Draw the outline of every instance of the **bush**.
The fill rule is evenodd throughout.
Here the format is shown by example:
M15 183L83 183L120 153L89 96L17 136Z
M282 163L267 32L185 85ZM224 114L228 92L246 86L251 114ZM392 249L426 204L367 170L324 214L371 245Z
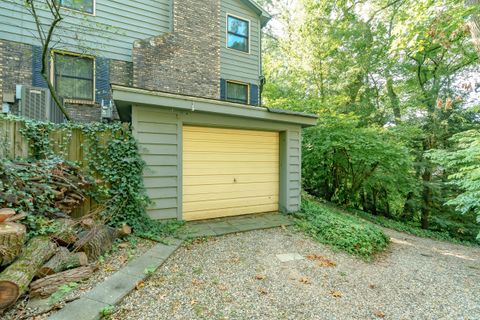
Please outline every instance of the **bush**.
M331 246L335 248L363 258L367 260L371 259L373 255L384 250L389 245L389 237L382 232L379 228L360 219L333 209L312 200L308 199L303 201L301 212L297 214L296 225L302 230L320 242Z
M451 232L447 231L447 226L444 225L436 227L442 220L435 218L432 219L432 229L434 228L437 230L428 230L422 229L419 222L406 222L394 220L381 216L375 216L359 210L353 210L352 208L351 213L355 215L371 222L387 228L421 237L446 241L454 243L470 244L475 244L475 234L472 230L471 226L464 232L467 234L461 237L458 233L452 235L453 231ZM452 221L448 221L449 227ZM447 223L444 219L443 224ZM466 226L466 224L458 224L461 225Z

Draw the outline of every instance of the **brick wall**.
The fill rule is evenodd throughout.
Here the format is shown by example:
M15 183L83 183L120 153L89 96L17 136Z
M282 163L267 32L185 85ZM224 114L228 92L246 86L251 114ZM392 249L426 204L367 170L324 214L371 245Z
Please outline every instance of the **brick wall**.
M133 86L133 63L119 60L110 60L110 82L115 84L127 86Z
M203 0L200 6L196 0L175 0L173 8L173 32L165 35L135 42L133 49L133 86L142 88L218 99L220 95L220 13L220 0Z
M15 88L16 84L20 84L31 85L32 81L32 48L30 45L0 40L0 60L1 70L0 74L1 90L0 94L3 98L3 93L15 93Z

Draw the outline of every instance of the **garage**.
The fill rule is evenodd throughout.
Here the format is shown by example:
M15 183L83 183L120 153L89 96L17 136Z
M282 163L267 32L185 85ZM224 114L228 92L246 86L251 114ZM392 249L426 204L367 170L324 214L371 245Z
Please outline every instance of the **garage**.
M112 85L114 99L121 118L131 123L133 133L138 142L139 152L145 163L143 180L146 192L151 201L147 214L154 219L198 220L272 212L297 212L301 207L301 136L302 128L314 125L318 118L314 115L245 105L223 101L120 86Z
M277 211L279 210L279 132L274 132L218 128L191 126L183 126L183 220L196 220Z

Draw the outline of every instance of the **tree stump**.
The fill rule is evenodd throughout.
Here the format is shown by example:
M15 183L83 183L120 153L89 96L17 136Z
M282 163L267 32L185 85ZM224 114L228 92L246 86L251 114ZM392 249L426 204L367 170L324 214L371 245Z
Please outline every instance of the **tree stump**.
M65 270L87 265L88 263L88 258L86 254L82 252L71 253L67 248L63 247L59 247L56 254L41 267L38 271L36 276L40 278L60 272Z
M48 237L36 237L29 241L27 245L18 259L4 270L0 275L0 310L3 310L14 304L19 297L26 292L28 286L34 277L38 269L49 259L55 254L56 248L55 244L51 242Z
M26 229L24 225L16 223L10 222L4 222L0 224L0 266L5 266L13 262L16 257L21 253L26 237Z
M95 266L86 266L73 269L50 275L35 281L30 284L30 297L47 297L56 292L61 286L72 282L76 282L88 279L95 270Z

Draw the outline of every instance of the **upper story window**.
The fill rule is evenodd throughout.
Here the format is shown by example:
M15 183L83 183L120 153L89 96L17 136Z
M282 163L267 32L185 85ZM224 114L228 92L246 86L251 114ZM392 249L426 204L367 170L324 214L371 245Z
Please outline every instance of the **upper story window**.
M239 103L248 104L249 100L249 85L247 84L237 82L227 81L226 82L226 100Z
M54 81L55 87L59 95L65 99L69 99L93 101L94 99L94 59L91 57L87 57L70 54L58 53L54 53L53 61L54 75Z
M86 13L93 14L94 14L94 10L95 0L59 0L61 6L70 9Z
M248 53L249 51L249 34L250 32L249 21L245 20L229 15L227 15L227 48L233 49Z

